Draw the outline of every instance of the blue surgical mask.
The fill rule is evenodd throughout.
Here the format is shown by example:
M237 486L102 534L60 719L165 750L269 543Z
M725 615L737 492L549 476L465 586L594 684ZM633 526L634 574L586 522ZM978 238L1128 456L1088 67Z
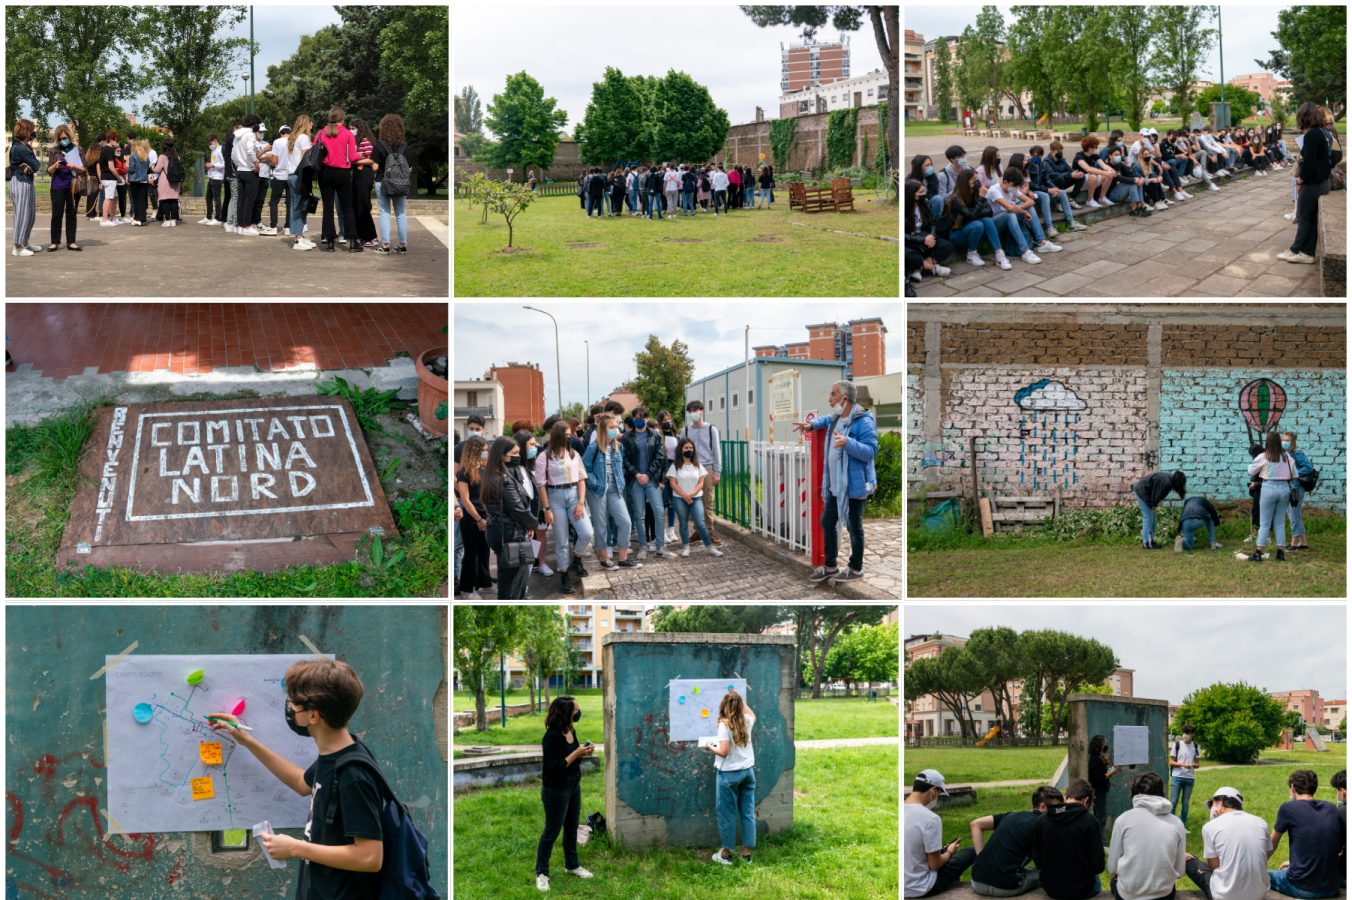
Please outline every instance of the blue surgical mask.
M646 428L647 420L639 418L635 418L633 421L636 430L643 430Z
M1290 441L1282 441L1281 446L1283 450L1290 450Z
M71 145L71 141L67 138L63 137L60 141L61 147L65 148L69 148Z
M935 170L933 166L929 166L924 169L924 173L927 177L935 175Z
M616 428L610 428L607 432L608 438L613 441L619 436L619 430Z
M527 459L535 459L538 452L538 447L527 447L526 451Z

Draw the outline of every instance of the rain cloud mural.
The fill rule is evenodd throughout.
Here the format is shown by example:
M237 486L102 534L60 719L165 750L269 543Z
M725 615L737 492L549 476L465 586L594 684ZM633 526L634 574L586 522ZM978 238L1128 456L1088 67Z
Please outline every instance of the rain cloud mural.
M1013 400L1019 411L1020 466L1019 485L1035 489L1053 487L1068 487L1077 484L1078 476L1074 469L1079 450L1079 438L1075 428L1079 425L1081 412L1087 408L1087 403L1062 382L1043 378L1015 391Z

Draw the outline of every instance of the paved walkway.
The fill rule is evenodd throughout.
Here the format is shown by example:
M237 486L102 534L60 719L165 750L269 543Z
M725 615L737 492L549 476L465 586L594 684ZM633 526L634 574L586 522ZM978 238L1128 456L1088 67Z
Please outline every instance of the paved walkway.
M444 223L429 217L408 217L408 254L377 255L368 250L361 253L292 250L290 237L247 237L224 233L223 228L199 225L193 218L174 228L164 228L154 221L144 228L127 225L105 228L80 216L76 238L84 252L44 252L50 237L50 214L39 213L29 243L45 249L31 258L6 258L5 289L6 297L233 297L242 295L296 299L340 297L449 297L449 256ZM317 241L318 222L312 219L310 237ZM428 226L439 226L435 235Z
M1008 780L966 783L950 785L950 787L995 788L1020 787L1047 784L1049 779L1023 779L1021 780ZM1197 771L1202 772L1225 769L1247 767L1243 765L1214 765L1212 766L1199 766ZM1263 761L1257 764L1277 764L1277 761Z
M795 740L794 745L796 749L840 748L882 745L898 745L898 737L867 737L865 738ZM540 752L540 745L477 745L471 740L461 743L458 749L463 750L470 746L490 746L504 754ZM482 759L485 756L470 756L467 760ZM604 746L598 746L598 752L604 752ZM473 732L467 734L472 738Z

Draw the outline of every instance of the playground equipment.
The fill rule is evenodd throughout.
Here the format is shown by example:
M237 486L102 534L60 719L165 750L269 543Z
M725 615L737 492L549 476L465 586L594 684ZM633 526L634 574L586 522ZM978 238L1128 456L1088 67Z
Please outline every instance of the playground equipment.
M976 746L983 747L987 745L989 741L999 734L1000 734L1002 730L1000 726L996 725L981 739L977 741Z
M1322 737L1313 726L1306 726L1304 741L1306 749L1318 752L1328 752L1328 748Z

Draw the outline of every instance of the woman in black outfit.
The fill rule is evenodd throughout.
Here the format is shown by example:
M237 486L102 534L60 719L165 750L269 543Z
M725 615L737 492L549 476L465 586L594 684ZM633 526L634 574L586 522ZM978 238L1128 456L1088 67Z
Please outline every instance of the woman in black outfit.
M549 890L549 862L554 843L562 830L566 871L584 878L591 878L593 874L581 867L577 851L577 834L581 804L580 778L581 772L580 761L596 752L590 743L580 747L572 726L582 717L573 696L561 695L552 702L545 721L546 730L542 742L543 764L541 795L545 813L545 827L538 843L535 868L537 889L544 891Z
M1319 106L1307 100L1297 111L1297 124L1304 134L1296 180L1299 189L1296 210L1297 233L1289 250L1276 256L1291 263L1314 264L1318 233L1318 198L1329 192L1331 172L1330 145L1323 124Z
M529 541L538 521L538 499L532 490L528 497L525 482L530 481L522 466L523 457L516 440L503 436L493 442L482 478L480 494L488 514L487 543L497 557L498 599L526 599L533 556ZM524 559L526 564L512 564L511 559Z
M488 526L487 509L481 498L481 491L487 446L482 438L473 435L461 445L456 474L457 492L464 515L460 524L464 555L458 589L461 594L477 595L477 590L493 586L489 571L489 547L486 536Z
M1103 830L1104 838L1107 841L1107 818L1108 802L1107 797L1111 787L1110 780L1112 769L1108 744L1105 736L1100 734L1091 738L1088 747L1088 780L1095 793L1093 813Z
M925 184L920 181L909 179L905 182L906 199L905 208L906 273L909 278L917 274L927 274L942 277L949 275L951 270L941 264L955 253L955 247L951 242L936 235L930 213L929 203L925 196Z
M611 216L620 218L623 214L626 190L625 177L622 171L617 169L611 173L609 184L609 190L611 202Z

